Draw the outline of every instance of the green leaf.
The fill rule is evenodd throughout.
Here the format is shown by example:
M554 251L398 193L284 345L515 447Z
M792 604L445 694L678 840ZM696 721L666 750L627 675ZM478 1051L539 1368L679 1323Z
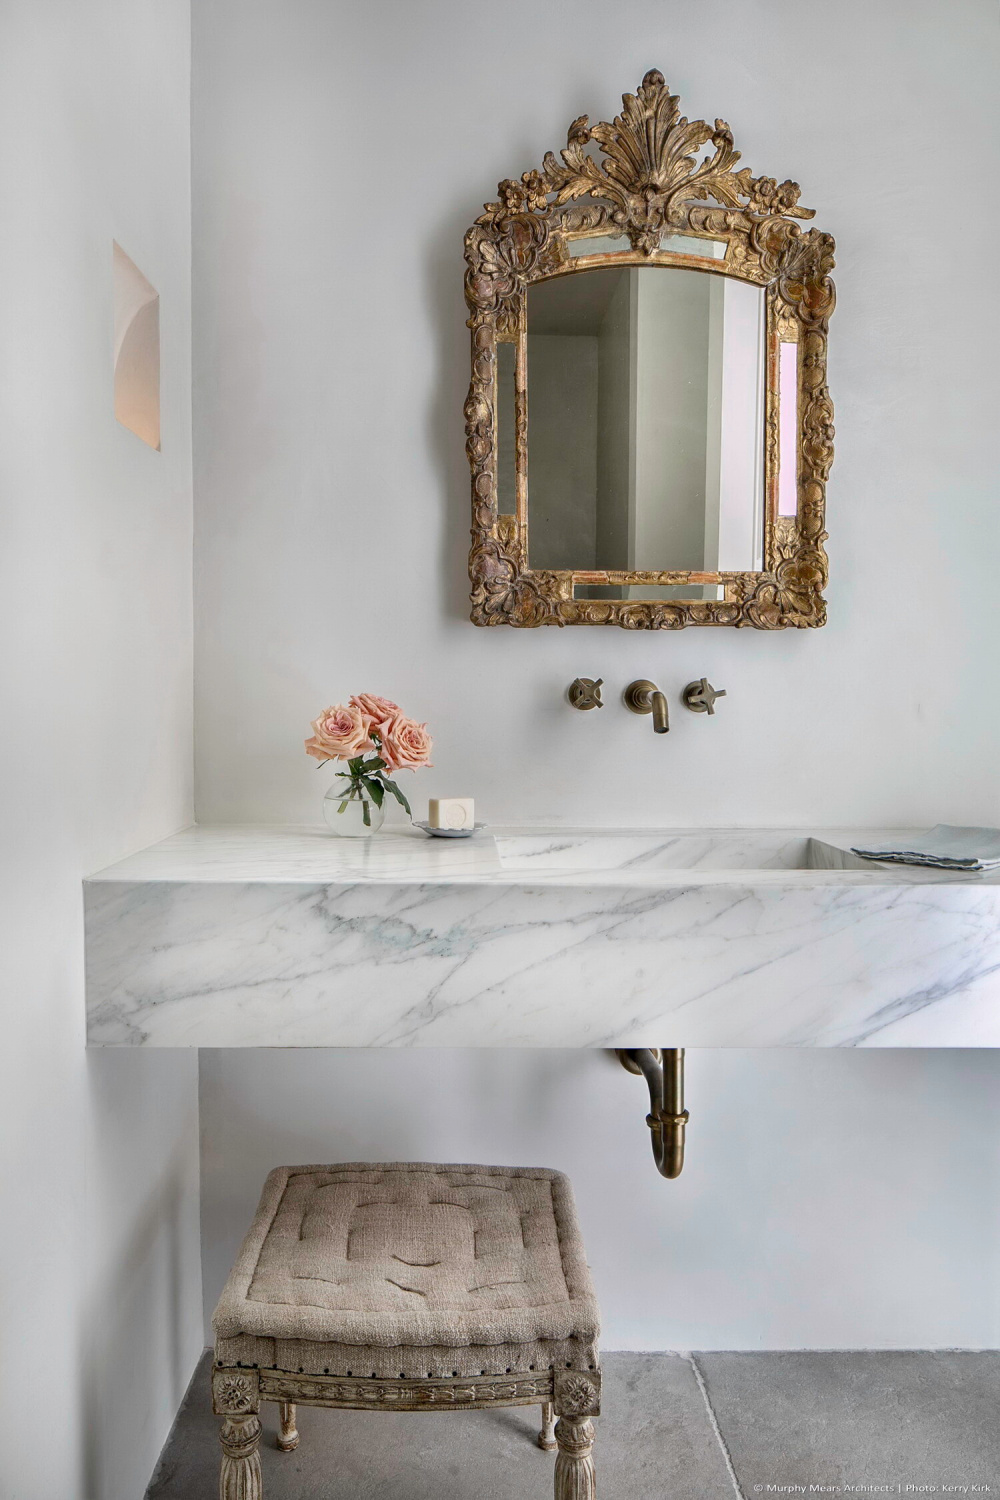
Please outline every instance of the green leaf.
M383 789L378 781L367 776L363 778L363 787L369 792L371 799L377 807L381 808L384 796Z
M382 778L382 783L386 791L390 792L403 807L409 816L412 818L412 812L409 804L405 796L394 782L386 778Z

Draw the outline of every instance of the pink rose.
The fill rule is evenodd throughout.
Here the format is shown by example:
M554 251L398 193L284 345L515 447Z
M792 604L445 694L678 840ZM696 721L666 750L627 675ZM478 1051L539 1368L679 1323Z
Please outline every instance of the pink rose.
M366 719L376 726L384 724L401 712L399 706L390 700L373 694L364 693L353 696L349 701L350 707L356 707Z
M425 724L419 724L398 712L379 729L382 739L381 755L390 772L406 769L415 769L430 764L429 757L433 742Z
M335 759L347 760L374 748L370 739L370 722L353 702L349 706L338 705L325 709L312 725L314 735L305 742L306 753L320 761Z

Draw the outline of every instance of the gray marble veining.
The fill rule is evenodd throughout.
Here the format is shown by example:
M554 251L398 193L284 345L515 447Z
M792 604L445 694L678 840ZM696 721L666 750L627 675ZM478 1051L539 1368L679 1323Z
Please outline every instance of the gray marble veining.
M432 840L408 830L350 842L311 829L191 828L90 878L85 887L89 1038L92 1045L215 1046L549 1046L674 1045L697 1046L1000 1046L1000 877L870 864L845 851L860 839L895 837L895 830L840 830L815 838L801 831L609 832L494 830L467 840Z

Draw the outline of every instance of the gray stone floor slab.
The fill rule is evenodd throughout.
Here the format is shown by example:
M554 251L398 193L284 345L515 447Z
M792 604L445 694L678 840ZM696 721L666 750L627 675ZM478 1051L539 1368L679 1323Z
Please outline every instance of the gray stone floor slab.
M674 1354L604 1353L605 1394L595 1450L600 1500L754 1500L769 1495L988 1495L1000 1498L1000 1353L910 1351ZM268 1404L262 1411L264 1500L549 1500L554 1458L535 1447L538 1409L429 1414L331 1412L299 1408L300 1447L289 1456L275 1450L276 1409ZM205 1354L147 1492L147 1500L196 1500L216 1494L219 1450L209 1391L210 1356Z
M829 1493L871 1495L1000 1494L1000 1352L897 1352L708 1353L694 1355L745 1499L772 1494L820 1494L825 1486Z
M276 1407L263 1407L262 1467L264 1500L495 1500L550 1500L554 1457L534 1445L540 1416L537 1407L461 1413L366 1413L299 1408L300 1446L288 1456L275 1450ZM601 1500L734 1500L732 1484L690 1362L676 1354L611 1353L602 1356L604 1379L603 1416L598 1420L595 1454ZM208 1500L217 1493L219 1456L218 1421L211 1414L208 1354L197 1372L147 1492L147 1500Z

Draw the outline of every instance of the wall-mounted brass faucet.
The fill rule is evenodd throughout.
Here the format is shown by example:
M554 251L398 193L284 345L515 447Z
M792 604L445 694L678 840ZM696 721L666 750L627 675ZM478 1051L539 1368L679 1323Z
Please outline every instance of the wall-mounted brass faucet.
M665 694L649 679L637 679L624 689L623 702L631 712L641 715L652 714L654 733L663 734L669 731L668 703ZM727 695L725 689L715 689L705 677L687 684L682 695L682 703L693 712L714 715L716 700ZM602 679L576 678L567 690L568 701L575 709L584 710L603 707L601 695Z
M650 1129L654 1159L658 1170L665 1178L674 1179L680 1175L684 1164L685 1136L689 1115L684 1106L684 1048L640 1048L636 1049L616 1049L620 1061L627 1071L646 1077L650 1099L650 1114L645 1118Z
M669 721L667 701L665 696L650 680L640 679L629 684L623 695L623 700L627 708L635 714L652 714L654 733L663 734L669 731Z

